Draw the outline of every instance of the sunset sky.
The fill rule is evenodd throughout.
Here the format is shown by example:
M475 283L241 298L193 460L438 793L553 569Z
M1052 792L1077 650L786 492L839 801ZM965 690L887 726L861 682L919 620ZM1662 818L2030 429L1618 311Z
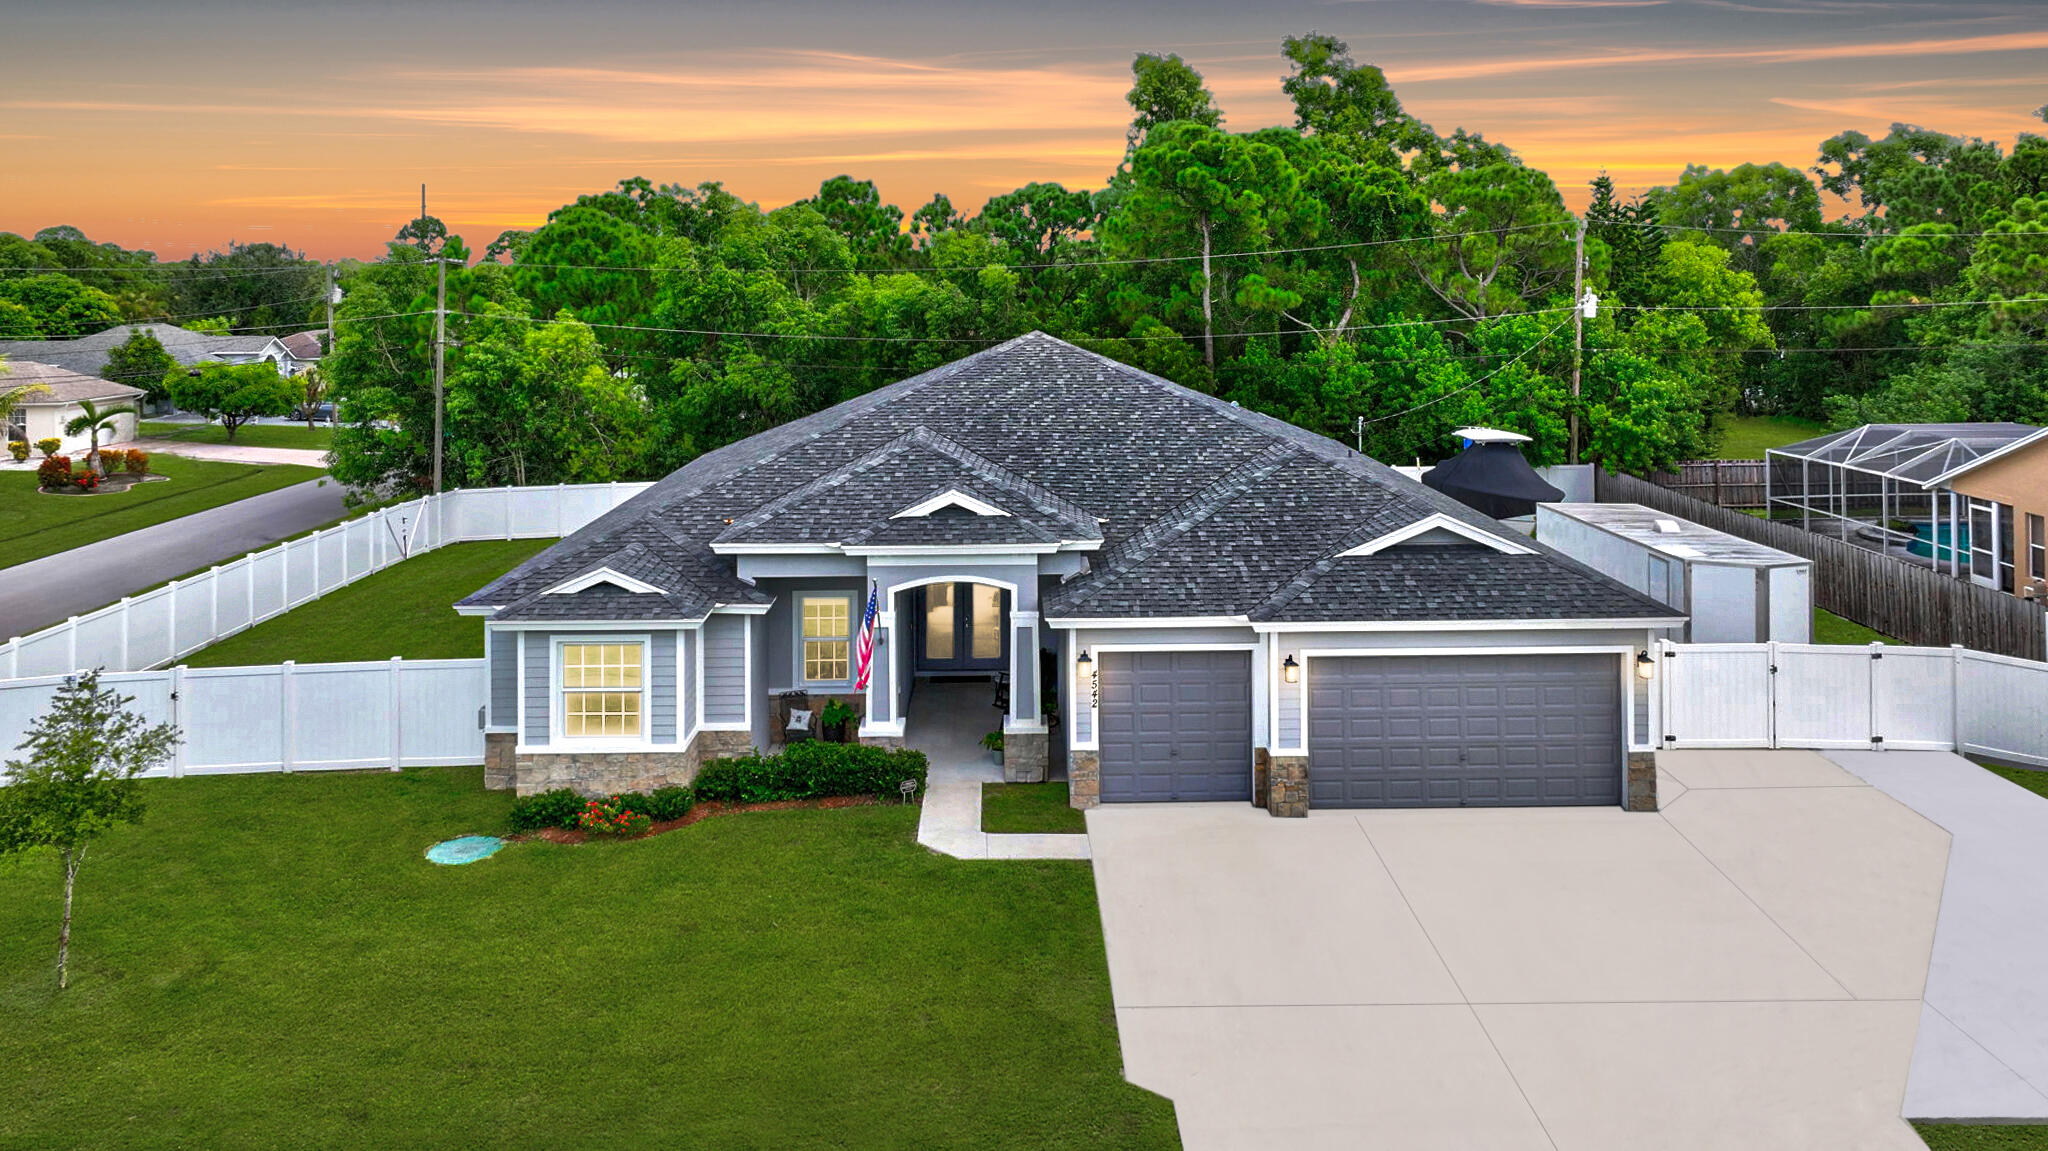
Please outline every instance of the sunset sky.
M838 172L871 178L907 212L942 190L964 209L1035 178L1095 188L1121 157L1131 54L1177 51L1205 74L1233 130L1288 122L1279 39L1315 28L1348 40L1356 59L1384 66L1409 110L1444 133L1460 125L1512 146L1582 202L1584 181L1603 168L1630 189L1673 181L1685 163L1813 162L1818 141L1849 127L1880 135L1894 120L2010 142L2048 99L2048 4L1877 0L1367 0L1350 3L1070 0L701 4L631 0L309 4L278 0L0 0L8 82L0 91L0 229L26 234L58 222L169 259L239 240L284 242L318 257L371 256L414 213L425 181L431 210L479 248L502 229L533 226L563 202L631 175L690 183L714 179L768 207L801 197Z

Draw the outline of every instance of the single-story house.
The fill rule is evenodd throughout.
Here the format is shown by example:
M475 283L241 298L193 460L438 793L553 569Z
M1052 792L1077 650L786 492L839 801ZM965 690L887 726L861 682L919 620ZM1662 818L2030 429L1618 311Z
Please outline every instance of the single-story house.
M2048 598L2048 428L2014 423L1956 423L1948 424L1868 424L1768 450L1765 500L1773 518L1794 519L1806 530L1823 533L1982 585L2035 599Z
M319 330L306 330L279 337L279 341L287 353L290 360L284 370L286 375L295 375L317 364L325 354L324 333Z
M263 335L225 335L190 331L170 324L153 322L121 325L77 339L0 341L0 355L52 365L83 375L101 375L111 351L126 343L135 330L151 332L178 363L189 367L205 362L245 363L267 361L276 364L281 374L292 375L306 368L278 337ZM141 386L155 381L116 381Z
M456 605L487 620L487 782L524 793L567 785L591 793L688 780L702 759L775 745L786 726L784 692L851 703L861 741L893 746L920 735L922 686L937 678L986 677L997 686L1008 778L1035 782L1063 763L1075 806L1134 801L1262 801L1277 815L1321 807L1641 803L1654 785L1649 643L1685 616L1338 443L1035 332L704 455ZM859 687L860 633L869 596L877 602L871 677Z
M67 435L65 425L82 414L79 401L92 401L101 406L116 404L130 409L115 418L115 431L99 436L101 446L135 440L138 420L133 407L144 396L141 389L40 362L9 360L0 366L0 395L39 385L48 390L28 394L9 414L5 440L32 444L48 437L64 441L60 452L77 456L89 450L91 438L88 434Z

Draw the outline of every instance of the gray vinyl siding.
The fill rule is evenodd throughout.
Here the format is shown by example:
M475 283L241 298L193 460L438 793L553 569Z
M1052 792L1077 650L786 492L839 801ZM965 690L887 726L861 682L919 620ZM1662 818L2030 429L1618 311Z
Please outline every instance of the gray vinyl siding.
M705 723L736 723L745 721L746 663L746 618L740 615L713 614L705 622L702 633L705 650L703 663Z
M652 742L659 744L676 742L678 737L677 718L678 714L676 661L677 641L675 631L654 631L651 636L650 668L649 683L651 689L650 712L650 730Z
M517 633L486 631L489 666L489 726L496 728L512 728L516 723L519 686L517 680Z
M540 632L524 632L526 666L524 690L526 714L523 742L533 745L544 745L549 742L550 728L549 714L551 645L549 634Z
M1303 746L1301 728L1301 683L1287 683L1282 675L1276 685L1279 710L1277 747L1284 749L1299 749Z
M686 737L694 733L697 726L695 678L696 672L695 658L699 639L696 630L686 630L678 633L678 646L682 671L678 684L680 703L681 727Z

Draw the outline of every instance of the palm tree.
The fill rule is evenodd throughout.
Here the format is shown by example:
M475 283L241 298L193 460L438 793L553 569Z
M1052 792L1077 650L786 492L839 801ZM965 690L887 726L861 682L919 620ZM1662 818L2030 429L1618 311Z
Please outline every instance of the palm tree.
M0 388L0 428L11 427L10 418L14 410L33 394L47 394L50 390L45 384L29 384L14 388ZM4 357L0 357L0 376L4 376L9 371L4 362Z
M82 414L68 422L65 429L68 436L89 432L91 437L87 461L89 467L96 471L101 471L98 444L99 436L104 432L111 434L116 430L118 416L136 413L135 407L123 405L111 405L102 409L90 400L80 400L78 405Z

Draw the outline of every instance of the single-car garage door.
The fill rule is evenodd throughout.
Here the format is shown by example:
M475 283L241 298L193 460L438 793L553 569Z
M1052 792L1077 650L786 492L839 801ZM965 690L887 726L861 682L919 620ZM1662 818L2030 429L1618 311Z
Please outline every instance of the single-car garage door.
M1617 656L1597 654L1531 654L1428 657L1330 657L1314 659L1308 672L1309 784L1311 807L1618 805L1621 796L1623 749L1620 674Z
M1251 789L1251 657L1245 651L1179 651L1171 652L1106 652L1101 654L1100 796L1104 802L1129 802L1247 800Z

